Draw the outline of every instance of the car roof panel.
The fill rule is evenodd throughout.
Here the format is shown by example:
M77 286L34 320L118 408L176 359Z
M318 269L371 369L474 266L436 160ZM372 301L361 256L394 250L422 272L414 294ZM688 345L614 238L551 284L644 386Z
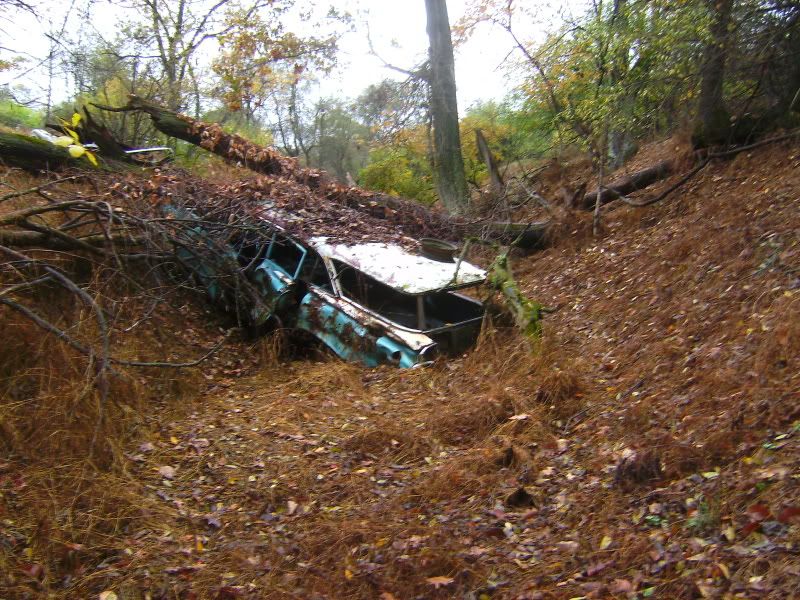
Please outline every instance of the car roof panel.
M486 272L478 267L463 260L458 266L456 261L448 262L437 261L411 252L398 245L375 242L351 244L328 244L326 238L312 238L311 245L323 256L340 261L355 268L376 280L402 292L412 295L418 295L444 289L456 289L482 282L486 277Z

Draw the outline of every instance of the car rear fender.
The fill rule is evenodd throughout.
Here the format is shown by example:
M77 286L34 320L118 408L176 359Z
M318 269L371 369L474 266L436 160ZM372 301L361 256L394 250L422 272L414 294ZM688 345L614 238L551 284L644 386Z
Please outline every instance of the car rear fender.
M335 297L325 298L318 292L310 291L300 302L295 326L312 334L341 358L348 361L357 361L371 367L387 363L409 368L421 361L420 353L384 334L382 328L371 322L361 322L340 308Z

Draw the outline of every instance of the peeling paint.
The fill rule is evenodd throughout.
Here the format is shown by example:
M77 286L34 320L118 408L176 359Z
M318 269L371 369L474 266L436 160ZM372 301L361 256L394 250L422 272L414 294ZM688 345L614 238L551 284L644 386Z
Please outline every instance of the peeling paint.
M374 242L351 244L328 245L325 238L313 238L310 243L322 256L338 260L351 266L380 282L412 295L416 295L443 289L456 289L480 283L486 279L486 272L476 266L464 261L459 264L454 260L450 262L442 262L412 253L400 246Z
M263 215L265 233L254 242L240 241L230 248L263 300L250 316L252 324L262 324L274 315L285 327L308 331L344 360L357 361L369 366L388 364L409 368L428 362L437 354L457 355L474 344L480 331L484 310L481 303L452 291L479 285L487 278L485 271L465 261L437 261L417 254L399 245L377 242L341 243L329 244L327 238L317 237L304 242L293 238ZM210 283L215 281L215 265L199 264L195 267ZM369 290L370 298L360 299L354 290L359 283ZM352 287L345 290L343 279L348 279ZM213 296L217 291L209 284L209 293Z

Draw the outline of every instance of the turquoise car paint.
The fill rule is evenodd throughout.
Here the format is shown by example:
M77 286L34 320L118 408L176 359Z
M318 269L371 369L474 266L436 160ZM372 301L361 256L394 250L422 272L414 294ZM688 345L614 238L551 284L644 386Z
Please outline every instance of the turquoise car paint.
M337 299L331 295L321 291L315 290L307 293L300 302L295 327L307 331L316 337L342 359L361 362L367 366L377 366L381 364L392 364L406 368L412 367L421 361L421 355L400 342L392 339L387 335L376 336L370 329L380 331L379 327L369 327L349 315L337 305Z
M272 319L283 328L305 331L316 337L340 358L373 367L384 364L407 368L428 364L435 353L457 355L474 343L480 330L483 308L479 302L456 293L452 290L480 285L486 273L465 262L446 264L417 255L398 245L367 243L331 245L321 238L302 243L292 238L279 227L265 221L263 231L251 237L242 236L224 247L201 224L189 231L194 250L178 248L177 255L212 301L227 310L237 307L237 318L243 313L247 324L258 326ZM363 298L345 285L345 272L351 282L370 277L376 290ZM251 303L240 313L240 280L230 274L245 274L254 289L245 301ZM193 214L168 210L176 218L194 218Z

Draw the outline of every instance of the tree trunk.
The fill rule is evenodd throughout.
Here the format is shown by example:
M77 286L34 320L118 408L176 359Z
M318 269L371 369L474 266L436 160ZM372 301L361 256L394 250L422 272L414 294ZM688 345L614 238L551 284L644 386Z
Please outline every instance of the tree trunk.
M623 118L624 124L630 121L635 108L635 101L636 91L626 84L625 80L630 72L631 48L629 43L619 45L610 57L609 81L611 88L623 86L628 90L618 103L616 110ZM609 172L621 167L626 160L631 137L627 128L631 125L617 125L611 128L606 123L606 136L607 142L602 149L601 159L608 157L609 161L606 165ZM628 17L626 11L626 0L614 0L612 13L608 24L612 33L616 36L625 32L628 25Z
M322 171L300 166L296 159L286 157L274 148L254 144L238 135L225 133L220 125L198 121L153 104L135 96L130 96L128 106L118 108L95 105L102 109L118 112L141 111L149 114L156 129L167 135L199 146L229 161L239 163L256 172L269 176L285 177L308 187L322 198L398 224L409 235L428 238L432 232L456 240L472 235L486 235L489 239L512 241L518 237L517 246L528 248L544 245L549 222L528 224L490 223L467 223L406 199L343 185L329 180Z
M89 163L84 159L78 159L72 158L66 149L39 139L13 133L0 132L0 157L4 163L30 171L55 169L64 166L88 167Z
M468 193L462 154L459 128L453 50L446 4L446 0L426 0L427 28L430 45L430 108L433 122L438 194L440 199L447 210L452 213L462 212L468 202Z
M586 210L593 210L597 202L604 204L618 198L622 195L626 195L644 188L671 175L675 167L671 160L666 160L648 168L616 181L594 192L585 195L582 206Z
M727 143L730 132L730 116L724 105L723 90L729 35L729 29L733 0L708 0L713 19L710 29L710 38L704 49L701 86L698 110L698 118L693 137L694 147L705 147Z
M485 164L489 172L491 187L493 192L498 195L503 192L504 184L495 159L481 130L477 128L475 131L477 147L481 158Z
M602 153L599 158L598 173L598 192L595 197L595 205L593 210L592 231L594 237L599 237L601 226L601 193L603 189L604 168L606 162L605 158L606 146L606 141L604 138L601 142Z

